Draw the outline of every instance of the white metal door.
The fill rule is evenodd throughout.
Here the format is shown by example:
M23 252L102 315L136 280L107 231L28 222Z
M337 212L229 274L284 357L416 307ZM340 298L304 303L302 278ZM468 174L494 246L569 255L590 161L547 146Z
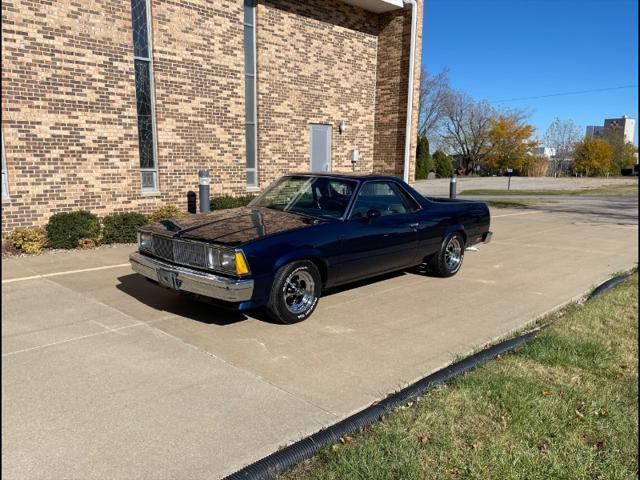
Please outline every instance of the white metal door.
M316 173L330 171L331 165L331 137L332 129L331 125L317 124L312 124L310 127L310 171Z

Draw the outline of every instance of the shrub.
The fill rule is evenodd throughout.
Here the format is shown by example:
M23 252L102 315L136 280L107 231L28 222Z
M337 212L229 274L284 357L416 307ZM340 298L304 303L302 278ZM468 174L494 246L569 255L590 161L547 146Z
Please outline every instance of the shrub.
M235 208L245 206L249 203L255 198L255 195L247 194L248 195L235 196L225 195L211 199L210 206L211 210L218 210Z
M78 242L78 247L82 249L92 249L97 247L98 243L97 239L93 238L81 238Z
M15 255L20 253L20 252L12 243L9 238L7 238L2 240L2 255Z
M187 212L182 211L181 209L176 206L172 205L165 205L155 210L149 217L149 222L154 223L173 218L178 218L187 215Z
M114 213L103 218L103 241L108 244L113 243L136 243L136 232L138 228L148 223L147 216L139 213L131 212L129 213Z
M429 178L428 177L429 172L434 169L433 159L429 152L429 143L426 137L420 136L418 142L416 156L416 165L415 178L416 180Z
M8 241L15 251L31 254L36 254L41 252L47 245L47 232L41 227L33 227L29 228L25 228L17 229L9 235Z
M55 214L50 218L46 228L50 246L54 248L71 249L78 247L80 239L87 238L97 239L100 234L100 224L97 216L87 211L78 211L74 212L64 212Z
M442 178L448 177L452 175L454 169L452 164L451 157L450 157L440 150L438 150L434 153L433 158L437 177Z

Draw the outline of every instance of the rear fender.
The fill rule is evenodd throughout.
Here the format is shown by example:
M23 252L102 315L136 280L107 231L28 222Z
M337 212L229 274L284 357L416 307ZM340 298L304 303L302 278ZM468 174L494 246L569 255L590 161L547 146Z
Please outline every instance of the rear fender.
M468 236L466 231L463 225L462 225L458 223L457 224L453 224L447 227L444 237L445 238L450 234L452 233L459 232L461 233L465 242L466 243Z

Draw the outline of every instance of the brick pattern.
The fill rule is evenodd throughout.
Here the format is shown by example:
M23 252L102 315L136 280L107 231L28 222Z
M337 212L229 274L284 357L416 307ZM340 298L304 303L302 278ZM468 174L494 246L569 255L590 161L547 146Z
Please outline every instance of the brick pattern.
M114 0L79 2L72 0L6 0L2 2L2 118L8 171L10 198L2 201L2 227L5 232L20 226L43 225L53 212L87 209L101 216L116 211L149 211L163 203L186 204L186 191L197 189L197 169L210 168L213 194L245 192L244 131L243 2L239 0L152 0L153 50L160 194L141 195L140 186L130 1ZM353 147L361 150L357 171L397 171L402 168L408 42L407 13L377 15L335 0L259 0L257 12L259 184L263 187L283 173L309 169L309 124L324 123L333 125L332 171L352 171L348 153ZM338 121L347 121L347 133L338 133Z
M377 87L376 94L375 141L373 171L402 176L404 164L404 149L405 143L409 61L411 33L411 7L398 11L393 11L380 16L377 67ZM410 152L410 181L415 180L415 154L417 142L417 134L422 34L422 15L423 3L418 1L418 18L415 59L413 110L412 121L412 136Z
M100 212L106 205L121 209L131 207L140 188L137 173L137 147L130 7L128 3L117 0L102 1L98 3L7 0L2 2L2 125L4 133L10 196L9 200L3 199L2 227L6 229L44 223L51 213L84 208Z
M360 155L356 170L368 172L372 169L373 151L378 16L336 0L311 0L304 2L293 0L267 0L259 3L257 13L258 51L258 159L260 184L264 186L278 176L291 171L308 171L310 167L309 134L311 123L332 124L332 170L338 172L352 171L352 164L349 158L350 149L359 149ZM343 119L347 125L345 133L339 133L338 124Z

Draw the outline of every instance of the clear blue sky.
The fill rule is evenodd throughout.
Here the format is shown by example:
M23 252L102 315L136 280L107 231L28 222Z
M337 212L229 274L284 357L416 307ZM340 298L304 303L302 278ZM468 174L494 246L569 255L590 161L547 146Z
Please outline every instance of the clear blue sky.
M530 122L536 127L540 137L556 116L564 120L571 119L582 129L587 125L601 125L605 118L619 117L625 114L636 119L635 143L638 144L638 0L424 0L424 20L422 61L432 73L449 67L452 87L467 92L477 99L484 99L499 106L524 108L531 112ZM501 100L623 86L637 85L633 88L497 103Z

